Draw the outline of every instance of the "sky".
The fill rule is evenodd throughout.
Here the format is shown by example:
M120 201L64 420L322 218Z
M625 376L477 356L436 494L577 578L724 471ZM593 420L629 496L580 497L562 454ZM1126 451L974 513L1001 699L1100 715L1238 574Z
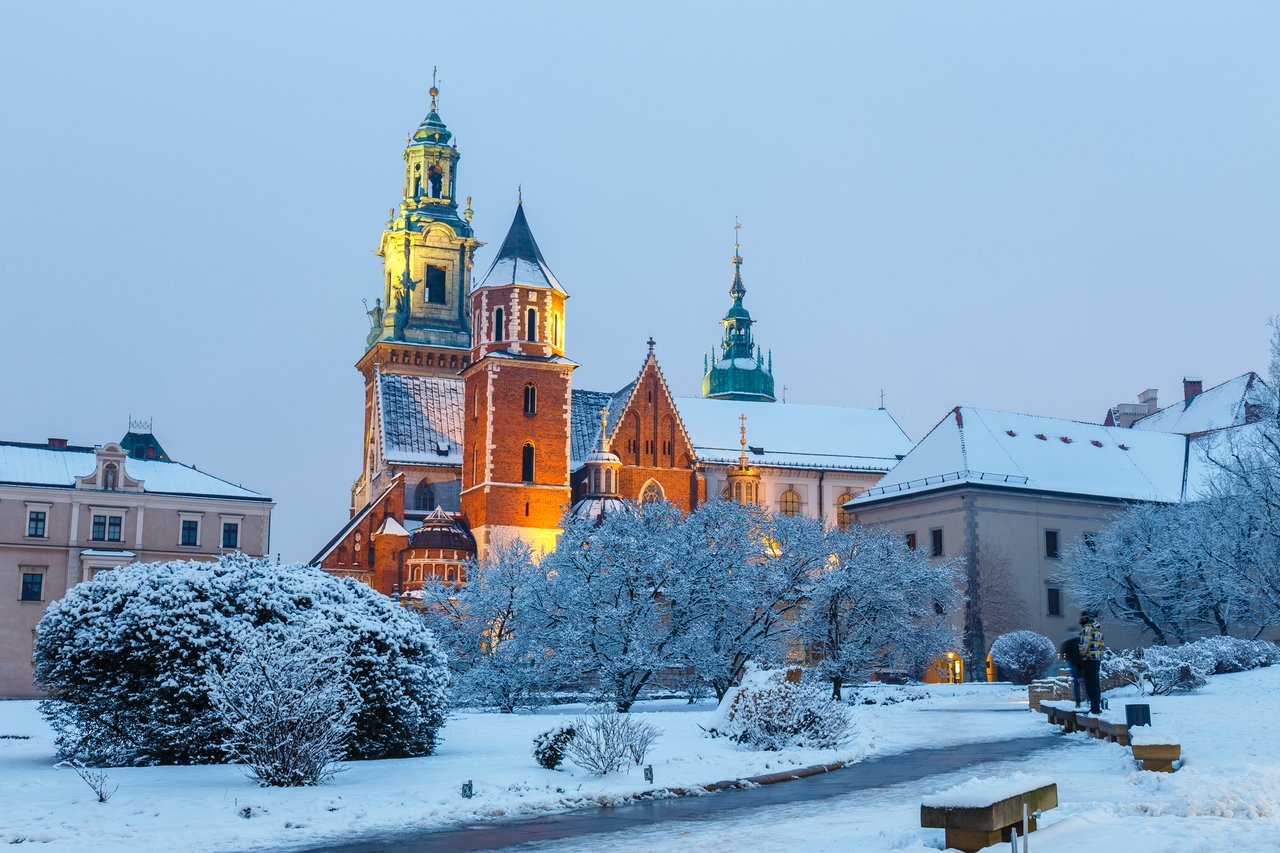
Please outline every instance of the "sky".
M1188 373L1213 384L1267 365L1268 316L1279 313L1280 112L1280 6L1269 3L744 3L427 3L9 4L0 37L0 439L98 444L122 438L130 418L149 418L170 456L275 498L271 549L287 560L308 560L344 521L360 465L363 388L355 369L369 325L361 300L381 296L380 230L401 189L403 140L427 112L433 65L440 67L440 113L459 141L459 192L473 197L481 273L511 223L518 185L543 255L571 295L565 322L576 387L615 391L637 374L649 335L675 394L694 395L729 299L734 216L740 217L746 300L787 401L871 407L884 403L914 440L958 404L1096 421L1149 386L1174 403Z

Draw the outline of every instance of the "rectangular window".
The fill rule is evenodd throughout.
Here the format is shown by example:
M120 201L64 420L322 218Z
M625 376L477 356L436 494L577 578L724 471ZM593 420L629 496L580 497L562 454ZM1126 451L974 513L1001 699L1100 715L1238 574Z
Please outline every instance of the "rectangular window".
M180 544L184 546L198 546L199 522L196 520L182 520L181 525L181 535Z
M910 532L905 535L905 541L908 549L915 551L917 547L917 534L914 532Z
M122 539L122 516L109 516L107 524L107 541L120 542Z
M42 601L43 574L35 572L24 572L22 576L21 601Z
M1050 616L1062 616L1062 605L1061 592L1060 588L1050 587L1047 590L1047 614Z
M1059 540L1058 531L1054 530L1047 530L1044 532L1045 548L1045 557L1049 559L1057 559L1059 555Z
M233 549L238 547L238 523L232 522L224 522L222 530L222 547L225 548Z
M94 515L92 521L92 526L91 539L97 541L104 541L106 538L106 515Z
M940 557L944 555L943 532L942 528L935 528L930 531L931 541L931 557Z
M45 538L46 534L46 526L47 516L45 511L33 511L29 511L27 536L31 538Z

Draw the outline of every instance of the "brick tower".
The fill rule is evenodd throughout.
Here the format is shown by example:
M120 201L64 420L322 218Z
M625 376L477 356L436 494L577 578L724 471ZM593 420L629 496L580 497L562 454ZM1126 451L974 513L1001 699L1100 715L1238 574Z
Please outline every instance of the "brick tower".
M519 537L541 552L554 548L562 515L570 502L570 375L577 365L564 356L566 294L545 261L530 231L521 201L491 268L471 294L472 347L464 377L464 427L461 509L474 534L482 557L492 545Z

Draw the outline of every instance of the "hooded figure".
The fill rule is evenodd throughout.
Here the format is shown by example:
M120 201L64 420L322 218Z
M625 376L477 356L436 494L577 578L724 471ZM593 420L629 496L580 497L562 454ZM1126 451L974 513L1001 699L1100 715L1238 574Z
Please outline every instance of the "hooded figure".
M1080 618L1080 629L1078 643L1079 654L1081 658L1080 669L1090 703L1090 714L1097 715L1101 711L1100 665L1105 648L1102 632L1094 616L1089 611L1082 611Z

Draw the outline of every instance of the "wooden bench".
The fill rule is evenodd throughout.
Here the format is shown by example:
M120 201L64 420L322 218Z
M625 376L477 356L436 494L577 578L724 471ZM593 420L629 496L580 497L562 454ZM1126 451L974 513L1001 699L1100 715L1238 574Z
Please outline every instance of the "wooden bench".
M1130 738L1127 724L1116 722L1110 722L1103 720L1098 720L1098 729L1097 736L1104 738L1113 743L1117 743L1123 746L1128 746L1130 742Z
M1135 758L1140 761L1144 770L1170 773L1174 772L1173 762L1180 759L1180 744L1131 744L1130 747Z
M1020 827L1023 819L1023 804L1030 815L1056 807L1058 803L1056 784L1050 783L997 801L985 806L955 806L921 805L921 826L925 828L941 828L945 830L946 847L972 853L1002 841L1009 841L1014 827ZM1028 832L1036 829L1036 817L1028 817Z

